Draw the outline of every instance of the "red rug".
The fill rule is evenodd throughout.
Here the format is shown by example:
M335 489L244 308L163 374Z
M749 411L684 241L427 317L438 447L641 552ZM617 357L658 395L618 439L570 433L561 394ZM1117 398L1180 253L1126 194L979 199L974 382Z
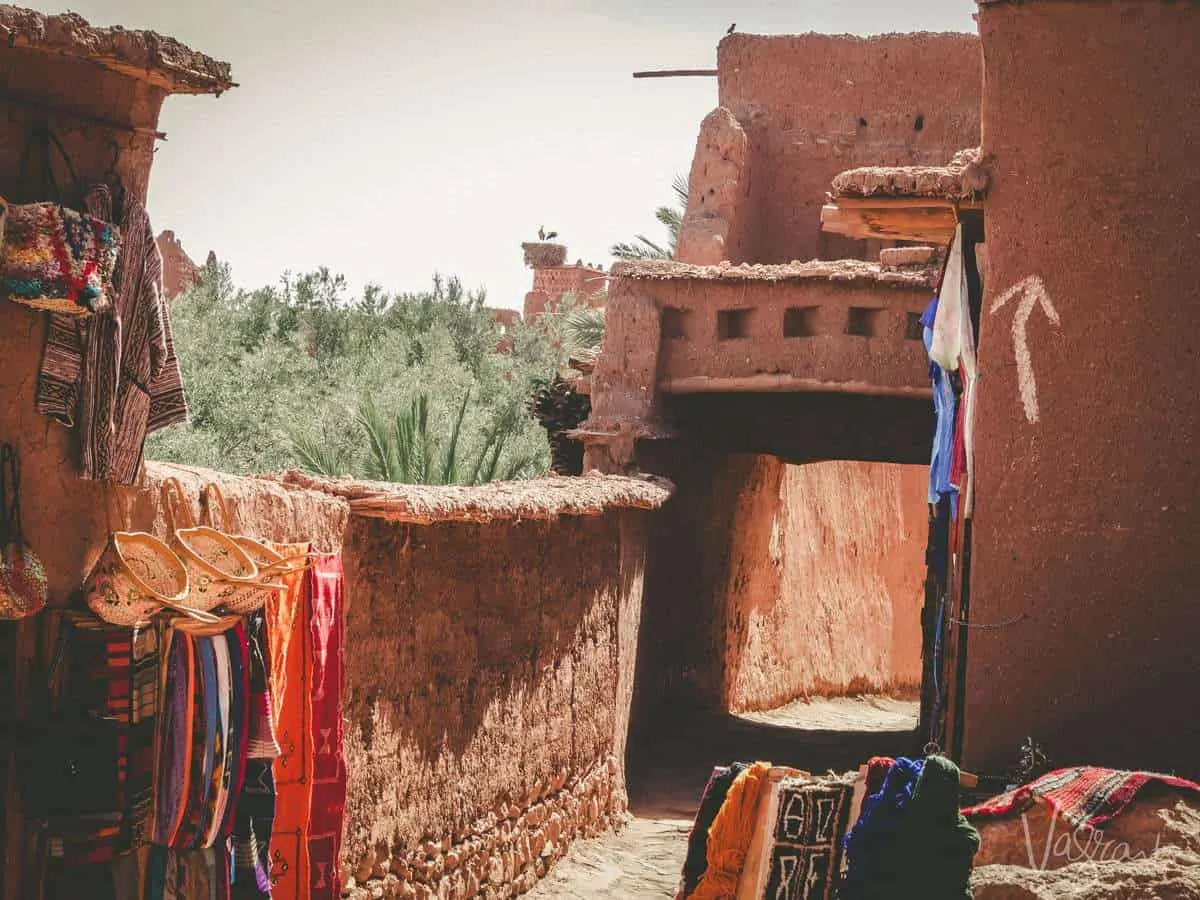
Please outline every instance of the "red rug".
M1022 813L1038 801L1044 802L1059 816L1076 828L1087 827L1100 827L1120 814L1144 787L1151 784L1200 793L1200 785L1184 779L1144 772L1136 772L1090 767L1073 767L1052 772L1028 784L961 811L967 818L1000 817Z

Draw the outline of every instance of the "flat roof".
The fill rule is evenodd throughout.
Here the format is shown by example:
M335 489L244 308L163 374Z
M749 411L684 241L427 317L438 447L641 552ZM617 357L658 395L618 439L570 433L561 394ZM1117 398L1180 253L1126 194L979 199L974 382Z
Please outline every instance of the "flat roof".
M974 201L981 198L987 187L987 177L981 166L981 152L978 147L958 151L947 165L939 166L901 166L897 167L875 166L861 167L842 172L834 178L830 195L835 201L850 198L930 199L948 201Z
M114 72L154 85L170 93L193 94L219 94L237 85L232 81L230 64L216 60L189 48L176 39L145 30L129 30L119 26L105 27L92 26L81 16L75 13L48 15L20 7L0 3L0 35L8 47L25 49L88 61Z
M611 277L640 280L728 282L735 283L760 282L775 283L817 281L840 283L865 283L926 288L937 282L938 268L933 266L889 267L875 262L856 260L817 260L779 264L727 264L702 266L667 260L625 261L613 264Z

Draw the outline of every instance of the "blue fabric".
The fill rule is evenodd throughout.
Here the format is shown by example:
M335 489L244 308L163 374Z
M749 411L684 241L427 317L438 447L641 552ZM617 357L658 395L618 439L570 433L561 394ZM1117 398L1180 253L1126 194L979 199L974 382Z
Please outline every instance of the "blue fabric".
M212 638L202 637L195 641L203 685L203 696L205 707L205 727L202 790L199 794L199 807L193 811L199 818L196 838L191 847L202 846L205 832L210 824L213 812L213 798L214 790L213 777L216 761L216 753L223 750L220 739L222 724L220 717L219 699L221 690L217 672L216 653Z
M951 483L951 472L957 404L957 400L949 374L938 364L930 359L929 373L933 389L933 396L936 421L931 458L930 475L929 504L937 504L942 495L951 497L951 518L957 518L957 500L958 488ZM932 346L933 334L932 330L938 307L938 299L935 295L921 317L924 345L928 354Z
M904 826L903 811L912 799L925 761L897 758L889 770L880 791L865 798L859 818L844 839L848 869L842 884L840 896L846 900L872 896L870 887L877 875L874 864L881 852Z
M935 755L923 760L897 759L889 770L881 790L865 799L860 817L845 839L847 870L838 896L844 900L893 900L913 898L924 900L971 900L969 880L973 859L979 845L979 834L958 812L958 769L951 761Z

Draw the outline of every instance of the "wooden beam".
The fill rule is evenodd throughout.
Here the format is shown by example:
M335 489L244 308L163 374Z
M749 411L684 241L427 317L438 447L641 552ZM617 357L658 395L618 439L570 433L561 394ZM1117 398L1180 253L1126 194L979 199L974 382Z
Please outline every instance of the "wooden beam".
M874 206L866 207L844 206L840 202L823 206L821 213L822 231L862 239L906 240L927 242L939 245L949 244L955 232L957 220L953 206Z
M671 70L658 70L634 72L633 78L659 78L682 77L714 77L718 75L718 69L675 69Z
M932 389L928 386L898 386L876 385L863 382L843 382L801 377L785 373L762 373L749 376L727 377L694 376L662 379L658 386L661 392L673 394L722 393L824 392L874 396L928 398L932 397Z

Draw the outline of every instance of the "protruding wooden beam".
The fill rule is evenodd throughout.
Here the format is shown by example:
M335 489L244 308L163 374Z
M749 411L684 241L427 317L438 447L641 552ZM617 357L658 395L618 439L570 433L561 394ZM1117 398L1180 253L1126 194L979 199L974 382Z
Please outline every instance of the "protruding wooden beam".
M957 223L956 210L948 203L943 206L893 206L881 205L861 206L844 204L840 202L823 206L821 213L822 231L862 239L906 240L928 242L938 245L948 244L953 237Z
M800 392L837 393L872 396L932 398L932 389L927 386L898 386L878 385L861 382L839 381L800 377L786 373L761 373L748 376L690 376L661 379L658 384L659 391L670 394L726 393L777 393Z
M718 75L718 69L675 69L671 70L657 70L634 72L633 78L659 78L682 77L714 77Z

